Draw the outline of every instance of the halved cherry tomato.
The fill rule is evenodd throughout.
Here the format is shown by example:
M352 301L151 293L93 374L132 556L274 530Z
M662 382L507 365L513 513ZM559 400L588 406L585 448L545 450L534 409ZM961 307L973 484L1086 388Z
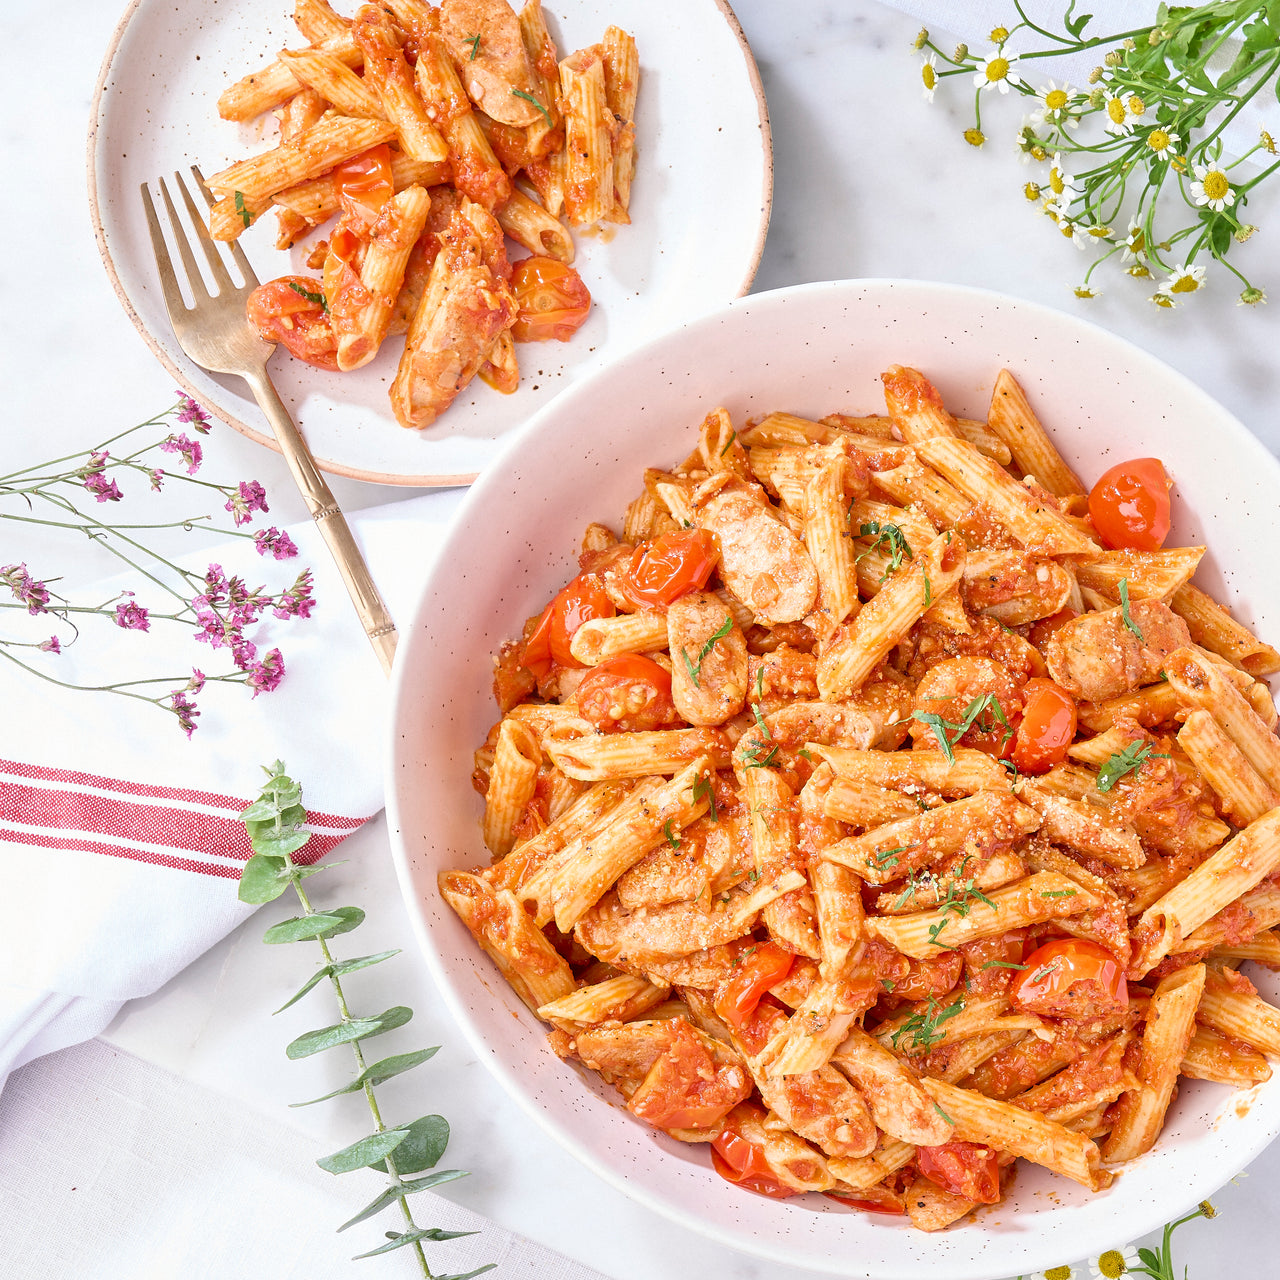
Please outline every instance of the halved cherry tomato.
M1051 616L1039 620L1032 624L1029 630L1028 637L1032 645L1039 649L1052 634L1080 615L1075 610L1068 607L1064 607Z
M1160 460L1153 458L1140 458L1118 464L1107 471L1092 488L1088 502L1090 518L1101 539L1109 548L1151 551L1161 547L1170 529L1170 481Z
M1123 967L1112 953L1094 942L1075 938L1053 940L1036 949L1024 961L1026 968L1010 991L1010 1002L1017 1010L1053 1017L1093 1017L1125 1009L1129 1002Z
M286 276L260 285L252 291L245 305L248 317L266 341L283 343L293 356L322 369L337 371L337 340L331 326L320 281L309 277Z
M518 314L511 331L516 342L552 340L568 341L586 319L591 303L590 293L574 268L554 258L533 255L518 262L513 267L511 285L518 307Z
M395 191L389 147L384 143L369 149L336 166L332 171L339 200L344 211L353 218L361 220L371 226L376 220L383 207L393 196Z
M708 1129L722 1119L751 1092L752 1084L742 1066L728 1061L717 1063L703 1038L683 1019L675 1019L671 1044L657 1058L628 1102L629 1112L660 1129Z
M685 594L705 586L719 558L715 536L706 530L690 529L665 534L638 547L632 557L631 564L621 577L621 588L628 597L640 606L666 606Z
M718 990L714 1000L714 1009L719 1016L738 1030L751 1018L764 994L787 977L794 963L794 955L771 941L751 945L739 953L736 966L731 975Z
M921 1174L945 1190L978 1203L991 1204L1000 1200L998 1156L994 1149L985 1145L956 1140L938 1146L917 1148L918 1163Z
M1063 761L1075 735L1077 724L1077 706L1075 700L1054 681L1033 677L1024 688L1023 716L1017 731L1012 753L1013 764L1023 773L1038 774Z
M828 1191L821 1194L849 1207L865 1212L876 1213L894 1216L905 1216L906 1209L900 1198L885 1189L883 1200L864 1199Z
M580 668L584 665L574 658L570 649L570 641L583 622L595 618L615 617L615 607L595 577L583 574L577 577L558 593L546 607L525 644L523 663L539 680L549 674L553 665L569 668Z
M624 653L600 663L582 679L575 693L579 714L602 731L624 729L631 732L655 729L672 721L676 716L671 690L671 674L653 660L637 654Z
M759 1194L780 1199L799 1194L796 1190L780 1182L773 1173L761 1149L731 1128L726 1128L712 1142L712 1161L715 1171L722 1177Z

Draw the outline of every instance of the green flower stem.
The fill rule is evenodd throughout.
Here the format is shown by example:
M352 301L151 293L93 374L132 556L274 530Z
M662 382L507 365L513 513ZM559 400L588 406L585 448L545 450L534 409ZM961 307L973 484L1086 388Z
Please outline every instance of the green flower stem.
M95 686L62 681L22 661L9 651L9 645L0 646L0 655L15 665L49 683L68 690L91 692L107 692L149 703L170 711L164 696L150 696L132 691L133 687L157 684L184 685L190 677L186 675L169 678L155 677ZM240 675L206 676L206 682L244 683L247 677ZM26 645L22 647L40 647Z
M298 874L298 866L291 855L286 853L283 858L292 884L306 917L317 914ZM363 1092L374 1120L376 1133L386 1131L371 1081L366 1080L363 1085ZM331 971L329 976L343 1023L350 1023L352 1019L339 976ZM383 1157L389 1182L401 1190L405 1184L396 1170L393 1152ZM418 1262L422 1276L429 1280L432 1276L421 1242L416 1240L410 1246ZM406 1196L400 1195L399 1202L404 1220L409 1231L415 1230L417 1225L414 1220ZM358 1039L350 1042L360 1075L366 1071L366 1064ZM318 937L318 941L326 964L332 968L334 959L324 937ZM275 818L277 833L283 829L281 816Z
M178 402L162 413L126 429L107 439L95 450L79 452L34 464L30 467L0 476L0 485L4 485L7 481L27 475L38 468L57 466L60 463L86 458L92 452L102 452L109 445L137 431L154 426L162 426L166 417L178 407Z

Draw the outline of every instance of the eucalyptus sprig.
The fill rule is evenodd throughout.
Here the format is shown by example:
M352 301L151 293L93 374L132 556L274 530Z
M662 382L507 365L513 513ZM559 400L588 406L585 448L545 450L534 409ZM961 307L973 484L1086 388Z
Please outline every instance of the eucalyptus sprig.
M413 1250L423 1276L432 1280L468 1280L492 1269L492 1263L461 1275L436 1275L429 1268L422 1244L476 1234L417 1226L407 1197L465 1176L465 1170L439 1170L415 1178L410 1176L434 1169L445 1152L450 1132L446 1119L433 1114L390 1127L384 1123L375 1093L376 1086L429 1060L438 1050L438 1046L397 1054L367 1065L361 1043L407 1023L413 1016L410 1008L396 1005L375 1016L352 1016L340 979L345 975L389 959L398 949L342 960L334 959L327 940L359 927L366 914L356 906L316 909L304 888L303 880L329 868L301 864L292 857L310 841L300 785L286 774L284 764L278 760L264 770L268 777L258 798L241 813L254 852L241 873L239 900L256 905L274 900L293 887L304 913L271 926L263 936L269 945L313 940L319 945L324 963L276 1013L293 1005L327 978L341 1015L338 1022L300 1035L285 1048L289 1059L298 1059L342 1045L350 1045L358 1073L347 1083L321 1097L290 1105L303 1106L362 1091L372 1114L374 1130L347 1147L317 1160L319 1167L335 1175L367 1167L386 1173L386 1187L363 1209L337 1229L342 1232L398 1202L406 1229L386 1232L388 1243L356 1256L366 1258L407 1247Z
M1011 0L1019 21L991 30L992 50L977 56L962 44L948 54L922 29L914 47L927 51L921 72L928 100L943 80L967 77L974 90L974 123L963 135L972 146L986 143L982 120L984 93L1015 94L1035 100L1035 109L1018 130L1017 145L1024 158L1048 166L1042 180L1025 183L1024 194L1063 235L1095 257L1075 291L1083 299L1099 295L1093 279L1097 266L1117 255L1128 276L1148 282L1165 273L1149 300L1168 309L1204 285L1207 261L1215 261L1239 279L1241 304L1256 305L1266 297L1227 257L1258 230L1241 216L1251 194L1280 168L1275 138L1265 130L1243 155L1226 155L1223 132L1257 95L1280 95L1280 0L1224 0L1193 6L1160 6L1154 23L1103 35L1088 34L1093 14L1075 14L1076 0L1067 5L1058 31L1032 21L1019 0ZM1105 52L1083 91L1053 82L1033 88L1021 74L1035 60L1094 51ZM1236 52L1224 70L1214 70L1228 46Z

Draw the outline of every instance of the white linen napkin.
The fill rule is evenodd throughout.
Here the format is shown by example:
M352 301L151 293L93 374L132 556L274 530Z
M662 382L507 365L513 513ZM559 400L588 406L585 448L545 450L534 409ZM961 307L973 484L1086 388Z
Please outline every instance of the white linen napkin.
M382 807L382 747L388 685L317 531L310 523L288 529L300 552L288 565L314 569L316 606L310 618L270 624L268 643L284 650L287 676L276 691L253 698L244 687L208 684L199 698L203 711L190 741L162 710L118 696L64 690L0 662L0 878L11 906L0 941L0 1087L11 1070L33 1058L91 1037L105 1027L125 1000L151 993L246 918L252 909L237 901L235 881L250 852L238 814L256 794L262 766L280 758L303 785L315 838L299 857L320 858ZM358 513L351 522L394 618L403 625L417 597L440 535L464 491L431 493ZM90 685L120 679L122 670L149 676L187 670L213 656L182 627L147 634L106 626L105 633L60 655L50 674ZM258 583L263 563L247 539L187 559L201 573L210 561ZM135 586L145 602L144 585L123 578L103 591Z

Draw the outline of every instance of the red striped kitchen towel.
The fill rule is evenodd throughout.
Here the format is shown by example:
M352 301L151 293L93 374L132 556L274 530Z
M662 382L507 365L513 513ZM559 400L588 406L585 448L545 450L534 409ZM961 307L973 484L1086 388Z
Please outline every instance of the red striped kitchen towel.
M0 1085L12 1069L35 1057L99 1033L127 999L150 994L248 916L233 884L251 851L238 815L258 791L264 766L279 758L303 785L314 837L299 857L317 860L381 809L387 685L322 543L310 525L289 531L316 577L312 616L261 637L285 653L286 677L276 691L252 699L244 686L205 685L197 730L188 741L173 718L151 706L119 697L65 690L0 662L0 877L7 909L0 937ZM439 492L363 512L351 521L394 617L407 620L457 494ZM96 684L119 678L121 670L149 674L186 670L208 654L178 628L147 635L111 627L109 636L60 654L59 679ZM220 548L211 557L231 573L254 574L254 550L248 542ZM133 585L121 579L108 592Z

